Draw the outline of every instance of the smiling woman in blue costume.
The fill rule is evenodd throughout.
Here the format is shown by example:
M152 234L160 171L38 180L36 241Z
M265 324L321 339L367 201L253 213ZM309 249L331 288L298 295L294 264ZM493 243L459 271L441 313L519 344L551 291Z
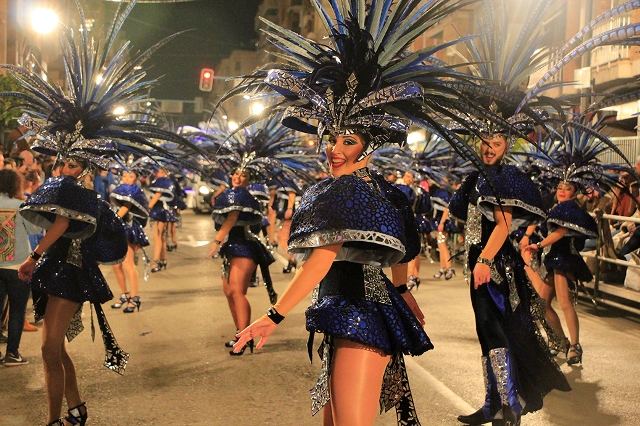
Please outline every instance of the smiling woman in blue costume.
M153 260L154 266L150 272L158 272L167 268L166 253L166 245L167 227L169 223L177 222L178 218L172 206L175 196L175 192L174 183L168 175L168 171L163 168L156 168L154 172L155 179L148 188L153 194L149 202L150 216L153 220L154 248Z
M407 287L407 263L419 254L420 247L415 218L405 195L366 167L371 154L386 143L404 144L411 122L423 125L433 131L445 130L431 115L438 111L446 112L439 102L453 90L443 76L456 80L456 73L431 61L431 57L442 45L409 54L405 50L415 37L464 4L456 1L436 1L420 8L417 1L368 3L363 0L331 1L331 10L325 10L318 2L314 3L329 34L329 45L321 45L271 23L267 32L289 61L286 65L270 64L245 77L221 102L237 94L268 91L280 100L274 107L264 109L263 115L284 110L282 124L295 130L328 138L327 156L332 176L306 190L293 218L288 251L300 261L305 261L277 303L262 317L238 334L237 351L253 338L262 337L256 348L261 348L281 320L317 286L307 316L311 353L314 333L325 334L321 346L322 367L318 383L312 390L312 414L323 411L324 424L357 426L373 424L379 407L387 410L395 406L399 425L419 425L402 355L420 355L433 347L422 327L424 318ZM478 160L473 150L463 143L456 148ZM391 280L382 271L383 267L392 267ZM453 142L453 137L445 132L445 138Z

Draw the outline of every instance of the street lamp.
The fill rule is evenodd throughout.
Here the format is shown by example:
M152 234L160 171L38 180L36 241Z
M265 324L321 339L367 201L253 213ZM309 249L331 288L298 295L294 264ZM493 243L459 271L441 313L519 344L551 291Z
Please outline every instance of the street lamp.
M58 17L56 13L52 10L47 8L38 8L33 11L32 16L31 22L33 30L41 34L47 34L51 32L57 26L58 22Z

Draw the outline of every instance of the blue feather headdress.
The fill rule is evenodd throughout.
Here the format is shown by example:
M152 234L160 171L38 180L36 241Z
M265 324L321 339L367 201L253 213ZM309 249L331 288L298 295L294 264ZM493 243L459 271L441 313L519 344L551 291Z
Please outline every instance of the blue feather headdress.
M338 132L356 132L368 135L369 143L361 157L365 157L386 143L404 144L411 123L439 133L463 156L472 160L479 169L483 167L475 152L459 137L446 129L438 118L441 114L457 119L445 106L458 95L451 83L459 80L466 81L472 78L444 65L433 57L439 51L460 41L458 40L412 52L405 51L419 35L439 23L442 18L474 1L454 0L433 0L425 3L419 0L390 1L332 0L326 10L319 0L311 0L328 34L328 45L320 44L263 19L269 28L265 31L268 38L280 51L275 55L286 62L266 64L244 79L221 99L220 103L238 94L249 93L278 97L278 101L262 114L283 111L283 124L296 130L321 136ZM259 117L250 117L245 124L255 121Z
M177 35L169 36L143 52L134 54L129 41L116 50L116 36L137 1L132 0L121 13L119 6L108 31L99 41L89 38L88 31L82 31L77 34L70 28L63 27L60 41L68 90L63 88L40 76L39 71L12 65L0 65L14 76L22 86L24 92L1 92L0 96L18 99L14 107L26 111L19 123L40 137L32 148L47 155L56 155L60 158L79 158L98 168L106 168L110 162L106 157L113 157L116 153L146 155L151 154L170 159L176 159L171 152L159 146L158 141L169 141L194 152L198 149L188 141L172 132L163 129L151 112L136 111L141 103L147 101L150 88L156 81L144 80L145 74L141 67L151 54ZM86 21L81 3L76 0L82 28L86 28ZM113 112L116 107L123 107L132 110L127 116L120 117Z
M313 148L309 146L286 127L279 123L283 117L279 114L275 114L261 121L231 133L222 122L210 121L208 129L192 133L195 142L204 150L215 156L215 163L229 175L234 173L237 169L249 172L254 180L264 183L270 180L276 180L298 189L302 186L314 183L314 177L321 169L317 156L313 152Z
M584 123L578 119L566 122L561 128L554 132L541 144L545 149L547 153L533 152L527 154L533 159L530 168L531 174L542 188L543 192L548 192L560 183L571 183L581 190L599 188L608 191L616 187L620 187L619 176L621 172L626 172L636 177L636 175L628 160L609 138L601 133L605 119L590 123ZM605 164L601 161L603 154L611 150L620 157L621 162Z

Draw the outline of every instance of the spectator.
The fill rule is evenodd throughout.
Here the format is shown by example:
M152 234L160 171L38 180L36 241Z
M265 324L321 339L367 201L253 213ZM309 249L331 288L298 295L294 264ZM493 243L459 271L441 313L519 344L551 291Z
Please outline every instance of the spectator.
M20 175L12 170L0 170L0 208L2 208L0 232L3 238L10 238L12 242L4 244L6 248L0 255L0 300L4 300L6 294L8 295L9 305L8 337L4 365L8 367L28 364L27 360L20 356L19 347L25 321L25 315L30 289L28 284L18 279L18 266L28 258L31 250L27 236L28 232L36 232L37 228L23 219L21 215L17 214L23 198L22 180Z
M16 163L15 159L11 158L6 158L8 159L4 159L3 164L3 168L12 170L16 168Z
M19 158L23 159L22 160L22 164L19 169L18 171L22 173L24 175L28 171L35 167L35 161L33 153L29 150L24 150L19 153Z

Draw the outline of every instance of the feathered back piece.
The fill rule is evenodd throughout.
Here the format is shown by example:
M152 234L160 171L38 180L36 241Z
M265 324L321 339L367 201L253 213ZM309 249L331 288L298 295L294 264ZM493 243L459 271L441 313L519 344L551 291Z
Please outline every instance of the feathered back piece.
M215 160L228 175L232 174L238 169L249 172L254 180L264 183L272 179L294 187L316 183L314 177L321 169L317 156L313 152L313 148L306 145L306 141L301 141L286 127L280 123L282 117L279 113L269 117L264 120L244 128L240 131L231 133L222 126L211 126L207 131L200 134L200 143L208 146L207 150L216 150Z
M439 51L460 41L454 41L412 52L405 51L415 38L439 23L442 18L476 0L434 0L426 2L419 0L404 0L400 1L330 0L330 9L325 9L319 0L311 0L328 34L328 45L322 45L263 19L269 28L265 32L269 39L282 52L275 54L286 62L266 64L249 76L222 98L220 103L239 93L278 94L279 101L265 114L284 109L283 124L295 130L322 135L340 133L356 132L368 135L370 142L361 156L363 158L387 142L403 144L411 122L440 132L465 157L475 159L478 167L483 168L473 150L451 133L436 119L437 115L446 114L457 120L444 106L447 99L458 96L450 81L469 80L468 76L447 67L432 57ZM248 123L257 118L249 118Z
M544 107L554 109L559 115L563 114L561 106L551 99L545 98L528 104L516 115L516 109L525 96L524 88L528 82L529 76L546 64L550 53L548 40L541 24L553 0L543 0L531 2L512 2L509 8L504 0L482 0L484 14L476 20L481 32L478 36L466 41L467 50L472 74L482 78L481 83L469 82L456 83L456 88L466 95L464 99L452 101L451 106L465 117L466 121L463 127L454 127L458 131L475 134L481 136L499 133L513 136L512 142L518 137L528 139L527 135L537 123L542 124L540 113L534 109ZM527 17L522 24L520 17Z
M588 38L585 37L600 23L630 11L640 8L640 0L630 0L611 9L595 18L570 39L567 43L558 50L552 59L552 65L542 78L529 89L519 106L518 111L523 109L527 103L537 96L560 71L564 66L579 57L601 46L624 45L637 46L640 42L640 23L636 22L614 28ZM640 98L640 91L636 89L632 95L627 93L622 96L618 95L608 97L604 100L592 106L586 111L581 112L584 114L592 112L604 107L632 101Z
M26 111L19 121L29 130L42 136L32 148L37 151L62 158L74 157L81 158L98 167L103 168L108 166L109 160L102 157L113 155L118 151L125 153L134 152L141 154L153 153L168 158L173 158L171 153L158 147L154 141L171 141L192 150L194 146L184 139L169 131L163 130L147 112L135 110L147 100L150 87L156 81L144 80L145 74L141 67L151 54L178 34L169 36L142 53L134 54L128 40L120 49L115 46L116 36L137 1L131 0L122 12L119 5L112 23L106 34L98 40L89 37L88 31L82 31L77 34L69 27L64 27L60 38L67 87L63 88L38 74L44 70L28 69L11 65L0 65L12 73L22 86L25 93L15 92L2 92L0 96L18 98L16 107ZM87 28L83 9L80 1L76 0L82 28ZM117 106L131 111L128 116L120 117L113 112Z
M579 190L600 188L607 191L619 186L619 173L626 172L636 176L629 162L621 151L604 135L600 131L603 127L603 122L606 118L590 124L577 121L568 121L557 131L551 134L543 144L548 153L533 152L529 154L533 159L532 167L535 178L545 191L550 191L559 183L564 182L574 184ZM601 161L602 155L611 150L620 157L620 162L605 164Z
M413 155L413 160L412 169L434 181L437 185L445 187L450 185L454 182L461 182L465 176L472 171L472 164L458 155L445 140L434 135L432 138L425 142L423 148L417 151Z

